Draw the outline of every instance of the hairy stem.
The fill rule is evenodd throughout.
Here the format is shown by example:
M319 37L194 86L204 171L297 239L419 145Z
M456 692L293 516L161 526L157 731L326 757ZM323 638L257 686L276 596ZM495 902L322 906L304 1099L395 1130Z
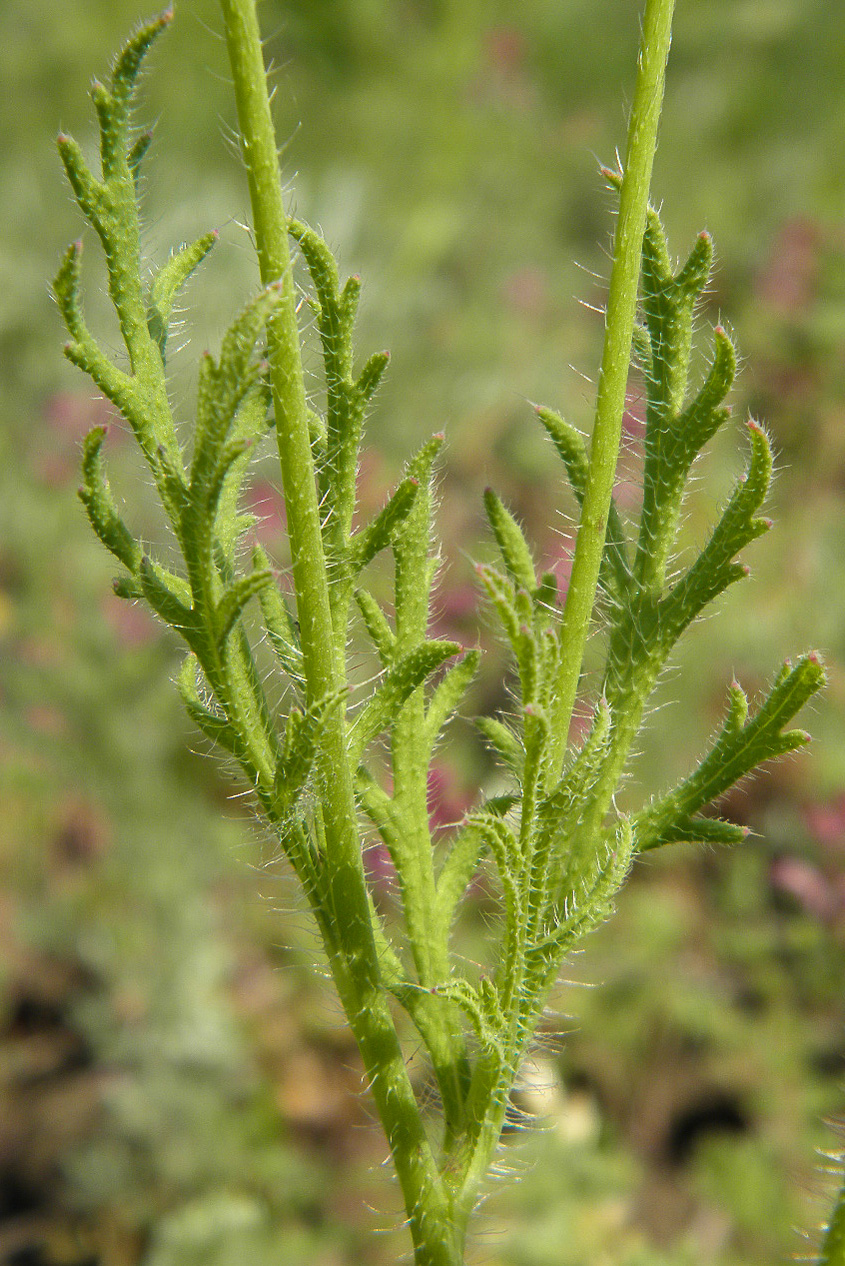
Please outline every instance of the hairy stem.
M845 1261L845 1181L843 1181L834 1209L829 1220L819 1255L818 1266L842 1266Z
M630 118L606 316L606 326L588 475L563 619L561 663L558 675L553 729L555 748L550 768L555 778L563 762L596 593L619 450L635 317L641 252L671 34L674 0L647 0L642 22L642 37L632 109Z
M428 1143L382 983L364 874L352 779L347 754L344 705L340 693L345 683L345 667L336 654L310 437L282 185L254 0L221 0L249 187L260 272L264 285L280 280L283 298L267 330L278 444L286 506L307 694L311 702L339 694L326 719L320 755L323 817L329 879L330 916L340 950L327 945L336 985L362 1054L403 1190L419 1266L457 1266L461 1249L453 1243L449 1203Z

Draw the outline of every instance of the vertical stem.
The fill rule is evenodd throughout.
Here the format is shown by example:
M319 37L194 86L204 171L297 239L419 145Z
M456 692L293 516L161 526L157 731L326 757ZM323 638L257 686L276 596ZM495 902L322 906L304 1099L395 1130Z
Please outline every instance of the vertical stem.
M830 1217L818 1258L818 1266L842 1266L845 1261L845 1181L843 1181L836 1203Z
M312 702L342 691L346 679L344 663L336 655L316 484L310 442L286 215L254 0L221 0L248 180L259 265L263 282L282 281L282 299L267 332L279 452L293 562L292 566L308 699ZM325 831L329 911L337 946L326 945L340 997L359 1046L405 1198L418 1266L460 1266L463 1253L451 1219L451 1205L432 1155L382 983L363 869L352 775L347 758L344 703L340 700L326 720L320 754L321 806Z
M596 592L619 449L636 308L642 244L671 33L674 0L646 0L636 82L629 126L606 317L606 331L600 373L588 479L582 509L561 632L563 650L557 684L553 731L555 748L552 769L557 771L563 762Z

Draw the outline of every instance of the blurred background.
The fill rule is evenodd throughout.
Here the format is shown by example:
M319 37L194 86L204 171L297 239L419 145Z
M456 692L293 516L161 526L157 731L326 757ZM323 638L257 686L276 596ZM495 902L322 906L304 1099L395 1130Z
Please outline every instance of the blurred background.
M94 149L93 111L84 90L143 11L136 0L7 0L0 8L0 356L2 363L0 507L0 1262L12 1266L389 1266L406 1248L398 1202L340 1011L313 962L317 951L301 903L230 781L202 752L171 687L181 651L146 615L111 596L112 564L91 534L76 496L80 436L110 414L60 352L64 334L47 289L64 246L83 231L53 148L60 127ZM733 404L765 421L778 453L773 532L746 552L753 574L688 635L644 737L625 799L632 805L692 766L721 715L732 674L755 694L787 655L818 646L830 665L830 688L802 721L815 735L812 750L762 773L731 795L723 811L755 832L736 852L677 847L638 865L615 918L572 962L519 1102L544 1128L507 1136L501 1161L522 1180L495 1188L479 1219L472 1266L740 1266L808 1253L832 1183L820 1154L843 1145L835 1122L845 1107L845 206L845 7L822 0L679 0L654 192L677 255L704 226L714 234L718 261L700 329L725 321L745 358ZM346 270L364 277L359 352L391 347L391 368L370 422L361 497L376 507L410 449L441 428L449 437L440 485L444 560L437 619L450 634L491 648L471 707L505 707L503 651L479 617L470 561L489 555L480 508L482 487L492 482L524 523L546 566L564 571L572 508L528 402L542 401L589 428L614 204L596 171L623 143L641 6L626 0L265 0L261 15L276 73L276 110L296 213L322 228ZM173 28L152 53L139 118L157 123L144 190L145 245L152 262L211 226L221 241L187 290L181 351L173 356L173 397L189 419L195 360L256 285L243 172L230 142L234 116L216 5L181 0ZM492 776L468 725L456 724L432 788L432 813L451 822ZM700 544L742 464L739 423L701 461L683 537ZM122 425L106 441L112 481L137 532L161 539L155 503ZM269 448L249 491L264 541L285 563L278 481ZM97 243L86 229L85 300L90 326L116 348ZM640 404L632 390L619 501L636 507ZM489 910L480 897L462 927L464 953L482 958Z

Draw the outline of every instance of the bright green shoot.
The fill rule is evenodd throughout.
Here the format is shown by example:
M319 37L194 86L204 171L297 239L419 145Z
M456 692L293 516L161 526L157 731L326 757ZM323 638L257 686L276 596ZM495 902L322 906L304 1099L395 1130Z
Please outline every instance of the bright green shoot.
M356 480L364 417L388 360L384 352L358 362L352 342L360 282L340 279L337 262L316 232L286 215L253 0L222 0L263 288L235 319L216 357L203 355L193 426L187 436L170 409L166 365L168 328L176 294L216 243L213 231L177 252L144 284L136 185L151 135L133 135L130 112L139 67L172 11L140 27L117 58L109 87L95 83L92 94L100 125L101 173L94 175L71 137L59 136L59 150L78 205L101 239L128 364L116 366L87 329L79 300L80 242L67 249L53 289L71 338L64 350L128 420L146 460L184 562L174 571L141 545L119 514L100 460L105 429L92 430L84 445L82 499L94 530L123 567L114 588L123 599L145 602L188 646L179 686L192 721L238 766L307 896L348 1021L357 1040L403 1192L417 1266L460 1266L470 1217L499 1142L512 1090L564 957L610 910L637 853L679 840L742 843L743 831L707 808L761 762L802 747L808 735L787 725L824 681L822 665L814 653L784 666L753 716L738 683L729 687L726 720L703 761L679 786L623 818L613 802L650 694L678 639L704 608L747 571L736 556L771 524L759 515L772 475L769 442L757 423L747 423L748 466L698 559L680 575L669 578L685 489L695 457L731 415L724 402L735 375L735 349L722 327L713 330L709 369L699 387L689 384L694 312L711 270L711 239L702 233L682 267L672 267L660 218L647 203L673 9L672 0L647 0L624 170L602 172L620 200L595 425L589 451L579 431L548 408L537 410L582 510L569 589L561 605L553 576L540 574L518 523L491 489L484 501L502 565L478 567L479 579L512 650L518 703L510 717L480 717L478 727L510 775L511 790L471 811L442 857L433 848L427 805L428 773L438 738L476 674L480 653L427 635L434 571L432 472L444 437L435 435L411 458L391 498L368 524L355 528ZM275 425L290 540L296 611L289 611L260 545L243 567L252 521L238 506L255 441ZM647 397L643 504L635 534L616 511L612 494L632 345ZM486 973L470 976L450 943L456 911L479 867L496 875L502 910ZM311 409L304 387L291 242L304 260L313 286L308 300L323 350L325 411ZM605 631L607 666L586 739L574 744L569 736L587 636L597 617ZM364 876L362 841L375 830L389 851L398 881L403 925L385 926ZM442 1108L438 1126L417 1100L396 1028L404 1008L429 1056ZM254 600L294 705L279 717L266 696L245 611ZM353 625L366 631L383 670L369 698L351 710L346 653ZM393 556L395 585L390 616L367 588L366 567L383 550ZM371 759L372 745L387 736L389 784Z

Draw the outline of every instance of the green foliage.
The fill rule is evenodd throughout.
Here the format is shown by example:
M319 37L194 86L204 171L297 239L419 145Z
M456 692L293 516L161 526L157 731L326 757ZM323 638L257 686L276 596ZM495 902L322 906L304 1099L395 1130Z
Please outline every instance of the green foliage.
M607 661L584 741L570 743L566 693L579 677L587 626L571 628L558 607L554 577L540 574L519 523L491 489L484 503L504 569L480 565L477 573L510 647L516 671L513 715L478 722L512 780L505 794L471 811L443 849L437 851L427 808L429 775L439 738L473 682L480 654L428 635L437 558L433 543L434 467L444 437L436 435L410 460L394 492L369 523L354 527L364 417L388 362L377 352L357 370L352 340L361 282L341 282L336 261L320 235L293 218L274 225L272 198L261 194L259 150L272 142L250 8L231 0L224 7L266 284L232 322L216 358L201 357L192 444L185 445L169 402L165 352L176 295L217 239L212 232L176 252L144 286L136 184L149 137L130 137L130 102L143 57L173 17L170 11L138 29L116 61L110 86L91 89L100 127L101 175L95 178L71 137L59 136L59 151L76 200L101 240L129 369L110 360L85 325L79 295L81 244L67 249L53 291L71 337L64 352L126 417L143 452L182 559L180 572L153 557L120 516L101 462L104 428L92 430L84 447L81 498L97 536L124 568L114 590L127 601L143 600L188 646L179 686L188 714L205 735L233 758L307 894L349 1022L360 1045L402 1184L420 1266L453 1266L461 1259L466 1223L502 1132L510 1096L565 954L607 916L638 852L677 840L739 842L744 832L701 811L759 764L804 745L806 733L784 728L825 679L816 654L786 665L752 717L740 686L733 684L728 718L696 772L628 818L613 803L649 698L679 638L702 611L747 570L736 556L771 525L759 515L771 478L771 451L763 429L749 421L750 463L696 561L670 576L686 487L695 458L731 416L723 403L736 372L733 344L717 326L710 368L697 391L689 384L695 308L711 274L710 236L700 235L683 267L673 270L659 216L621 172L604 175L645 218L640 276L642 326L635 340L647 400L642 510L634 540L614 504L594 506L606 459L551 409L538 409L584 512L575 561L595 553ZM265 430L272 398L291 533L297 620L288 611L265 551L255 547L245 571L243 543L252 524L238 503L255 444ZM477 870L493 867L501 900L500 934L480 977L466 971L451 951L450 933L458 903ZM432 1150L405 1066L387 996L404 1005L429 1055L442 1102L443 1132ZM292 301L288 239L300 250L314 287L308 299L321 347L325 393L323 412L304 405L299 328ZM389 925L367 888L362 864L362 817L384 842L395 871L402 931ZM290 689L291 706L281 718L264 689L255 635L253 597ZM349 689L348 650L358 611L383 669L367 697ZM366 587L362 571L385 550L394 563L393 601L386 609ZM622 301L608 314L608 335L624 341ZM646 41L644 59L666 60ZM666 47L671 6L662 6Z
M843 1181L833 1210L826 1228L819 1254L819 1266L840 1266L845 1260L845 1181Z

